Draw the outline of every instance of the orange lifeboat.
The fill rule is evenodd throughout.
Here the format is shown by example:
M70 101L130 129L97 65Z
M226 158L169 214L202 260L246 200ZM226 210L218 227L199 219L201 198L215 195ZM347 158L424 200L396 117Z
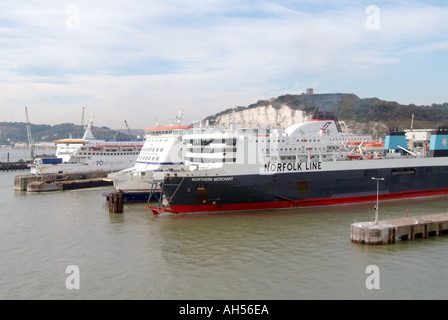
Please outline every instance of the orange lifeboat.
M360 154L350 154L346 156L348 157L346 158L349 158L351 160L357 160L362 159L362 155Z
M374 142L369 142L364 146L364 150L367 151L383 151L384 149L384 143L380 142L381 141L378 141Z
M348 142L348 145L351 146L358 146L362 144L364 142L362 141L351 141L353 142Z

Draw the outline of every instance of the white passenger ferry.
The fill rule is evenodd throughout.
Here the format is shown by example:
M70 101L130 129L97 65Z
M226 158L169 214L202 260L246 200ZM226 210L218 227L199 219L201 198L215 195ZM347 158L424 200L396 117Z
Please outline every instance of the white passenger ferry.
M79 173L102 172L109 172L121 170L133 166L143 146L143 141L108 141L95 139L92 133L93 117L88 124L82 139L67 139L55 140L56 148L56 157L52 158L36 158L31 166L31 174L39 175L42 174L66 174Z
M184 166L185 149L182 143L182 136L191 128L180 124L180 118L175 125L163 126L156 125L145 129L145 142L141 151L134 165L127 169L109 174L108 178L113 180L115 192L119 192L123 193L125 202L134 202L147 201L152 184L154 172L161 171L179 169Z

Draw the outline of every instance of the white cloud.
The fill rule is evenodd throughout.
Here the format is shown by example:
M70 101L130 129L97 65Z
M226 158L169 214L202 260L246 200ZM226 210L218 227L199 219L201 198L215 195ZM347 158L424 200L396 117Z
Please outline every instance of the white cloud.
M229 1L80 1L72 2L53 1L43 6L40 1L3 1L0 7L0 108L11 108L15 106L18 111L13 121L23 121L23 106L30 106L30 113L37 109L31 117L37 123L57 123L77 120L83 105L97 113L96 122L113 127L122 127L124 118L135 127L146 127L156 115L161 122L174 117L178 108L185 108L185 118L192 121L233 106L247 104L284 93L294 93L321 82L316 77L327 77L329 81L339 80L338 75L352 76L361 71L384 68L401 63L402 54L423 54L447 49L447 7L413 3L380 4L381 24L379 30L367 30L365 26L366 15L364 6L331 1L309 2ZM65 9L74 3L79 9L79 29L70 30L65 24L69 16ZM357 87L347 90L356 93ZM310 79L303 79L305 73Z

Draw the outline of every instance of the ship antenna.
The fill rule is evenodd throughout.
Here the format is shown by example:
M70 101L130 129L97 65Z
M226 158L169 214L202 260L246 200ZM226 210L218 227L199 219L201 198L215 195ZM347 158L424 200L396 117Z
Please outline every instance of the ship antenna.
M81 126L85 127L83 126L85 126L85 118L84 120L85 112L85 107L83 107L82 111L81 122Z
M184 111L181 107L178 112L178 114L176 118L177 120L177 125L179 125L180 124L182 120L183 112Z
M83 135L84 131L82 131L86 129L86 128L84 116L85 114L85 108L84 106L82 110L81 125L81 130Z

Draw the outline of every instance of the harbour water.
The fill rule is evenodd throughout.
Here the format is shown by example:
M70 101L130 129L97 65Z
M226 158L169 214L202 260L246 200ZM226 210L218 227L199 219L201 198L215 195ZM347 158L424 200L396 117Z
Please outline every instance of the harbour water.
M0 149L0 162L8 162L8 158L10 163L11 162L26 161L31 160L30 150L28 149ZM56 150L54 149L56 148L51 148L47 149L35 149L34 152L35 155L54 155Z
M14 176L26 173L22 171L0 172L0 299L149 299L153 300L194 299L278 300L325 299L448 299L448 235L381 246L366 246L350 243L350 225L356 221L374 221L373 203L325 208L311 208L283 211L155 216L141 204L125 204L123 214L110 214L103 195L113 190L109 187L105 188L35 194L13 191ZM380 219L405 216L408 208L410 216L448 212L448 196L442 197L380 203ZM379 269L378 288L369 289L366 284L371 273L366 271L373 265ZM68 289L67 281L72 275L68 268L75 265L79 273L79 289ZM0 162L4 159L6 150L0 150Z

